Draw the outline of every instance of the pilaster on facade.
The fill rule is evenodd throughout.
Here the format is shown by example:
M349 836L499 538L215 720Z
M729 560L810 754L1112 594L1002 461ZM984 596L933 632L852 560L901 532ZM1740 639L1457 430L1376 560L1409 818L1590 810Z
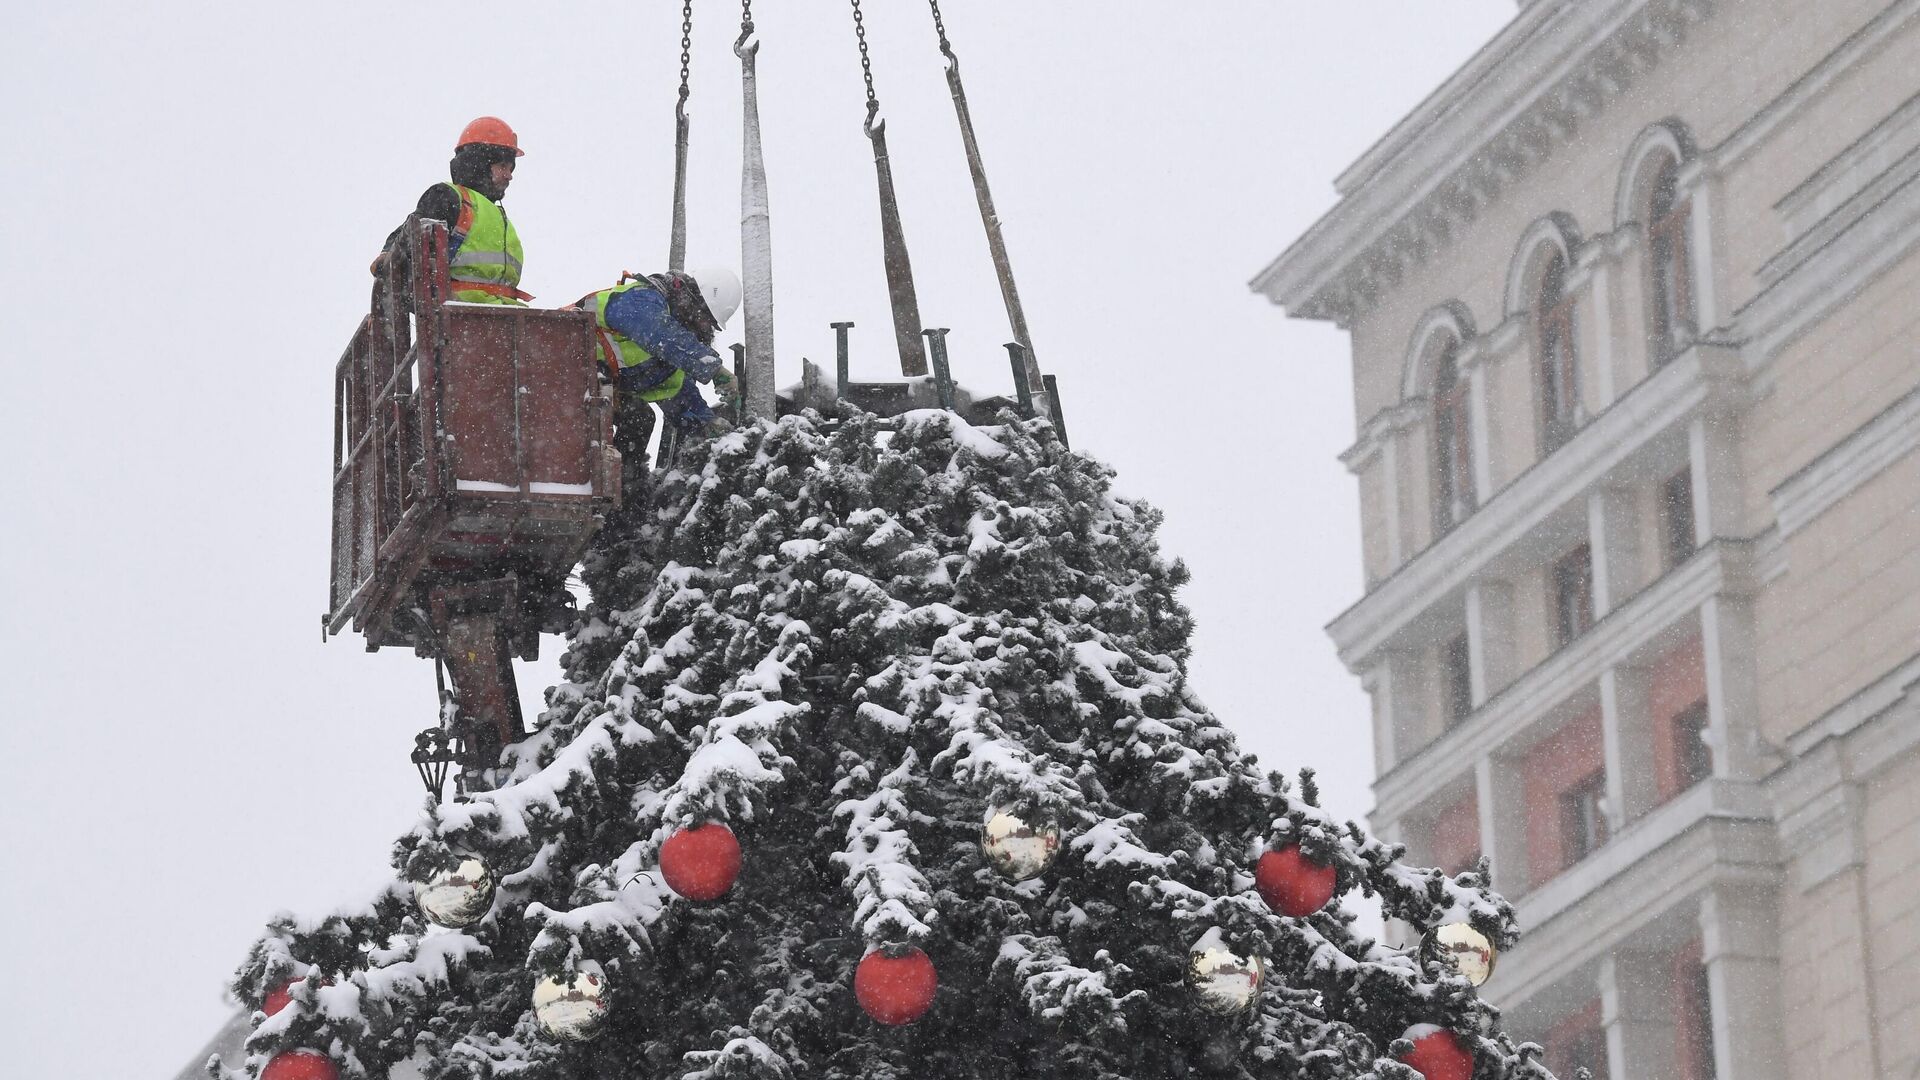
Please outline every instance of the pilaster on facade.
M1609 1080L1680 1080L1676 1059L1677 1033L1675 1004L1672 999L1671 958L1665 953L1618 949L1601 956L1597 978L1602 1006L1602 1021L1608 1048Z
M1465 601L1472 703L1476 709L1513 680L1517 663L1514 627L1514 585L1510 582L1488 579L1474 581L1467 589Z
M1720 1080L1781 1080L1786 1075L1779 988L1779 921L1776 897L1772 889L1748 884L1723 883L1708 890L1702 898L1699 914L1703 961L1709 980L1715 1061Z
M1473 362L1467 369L1469 401L1469 422L1472 475L1475 505L1482 503L1494 493L1493 448L1496 444L1492 437L1492 412L1490 407L1487 365L1483 362Z
M1618 335L1613 316L1613 297L1614 281L1624 269L1613 264L1600 243L1587 246L1595 259L1589 272L1584 295L1584 317L1578 324L1579 354L1586 361L1580 366L1583 378L1579 399L1584 409L1590 413L1604 410L1616 398L1616 384L1613 351Z
M1594 618L1603 618L1637 592L1644 578L1639 525L1632 490L1624 486L1604 484L1593 489L1588 495L1589 537L1593 582Z
M1518 763L1502 756L1489 755L1475 763L1476 796L1480 819L1481 851L1490 862L1493 889L1504 894L1517 895L1527 888L1526 826L1527 812L1523 770Z
M1758 780L1779 763L1778 752L1766 746L1761 733L1757 675L1757 641L1753 605L1748 596L1737 594L1716 594L1700 606L1700 621L1708 715L1708 741L1713 751L1713 776L1730 780Z
M1743 514L1739 419L1730 410L1723 408L1703 412L1690 418L1687 429L1689 464L1692 486L1696 546L1703 545L1718 537L1736 537L1748 535Z
M1720 299L1723 292L1719 277L1730 272L1727 260L1714 258L1715 253L1725 250L1723 242L1717 234L1720 214L1722 179L1716 174L1701 174L1692 178L1683 176L1681 182L1686 185L1689 210L1688 226L1689 270L1693 291L1694 325L1703 328L1721 327L1727 318Z
M1606 764L1609 828L1615 836L1654 807L1658 797L1655 756L1656 734L1649 699L1649 672L1644 668L1613 664L1601 673L1599 686L1602 709L1603 746Z

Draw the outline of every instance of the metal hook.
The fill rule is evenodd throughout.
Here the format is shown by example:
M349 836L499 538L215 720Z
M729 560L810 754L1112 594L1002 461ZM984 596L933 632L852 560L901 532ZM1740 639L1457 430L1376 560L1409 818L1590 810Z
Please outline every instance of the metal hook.
M885 119L880 119L876 124L876 118L879 111L877 100L870 100L868 104L867 115L863 125L863 131L870 139L884 133Z
M735 55L744 60L752 58L757 52L760 44L758 40L754 38L755 32L751 24L744 26L733 48ZM750 46L748 45L749 39L754 39Z

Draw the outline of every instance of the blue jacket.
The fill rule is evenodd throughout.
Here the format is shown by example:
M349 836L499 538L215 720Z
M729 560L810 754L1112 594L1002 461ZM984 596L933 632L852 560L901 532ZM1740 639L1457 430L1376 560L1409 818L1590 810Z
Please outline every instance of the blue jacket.
M723 362L718 353L672 317L666 298L657 288L633 288L612 296L607 302L604 318L608 328L645 348L653 357L701 382L709 382ZM622 371L621 385L629 389L644 389L664 381L672 373L666 367L651 361Z

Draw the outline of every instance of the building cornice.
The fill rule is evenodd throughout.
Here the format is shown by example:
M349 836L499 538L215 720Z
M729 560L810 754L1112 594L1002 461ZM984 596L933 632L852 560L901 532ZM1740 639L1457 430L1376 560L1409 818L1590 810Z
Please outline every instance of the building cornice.
M1590 0L1582 3L1540 3L1526 9L1473 58L1336 180L1340 202L1251 281L1251 287L1295 317L1332 320L1345 327L1386 288L1442 250L1455 232L1577 133L1584 121L1600 112L1684 38L1687 28L1709 14L1715 0Z

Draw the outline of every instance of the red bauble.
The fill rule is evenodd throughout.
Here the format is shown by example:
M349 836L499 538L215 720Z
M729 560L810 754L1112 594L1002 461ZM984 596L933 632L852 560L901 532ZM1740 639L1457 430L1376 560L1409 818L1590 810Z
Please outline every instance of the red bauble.
M677 830L661 847L659 865L667 884L678 894L691 900L713 900L725 895L735 883L742 865L741 847L731 830L721 823L707 823L694 828Z
M291 1000L290 990L294 983L301 980L284 981L273 988L266 994L262 1008L266 1016L272 1016L276 1014L289 1004Z
M1414 1043L1413 1050L1399 1060L1420 1072L1426 1080L1471 1080L1474 1068L1473 1054L1451 1031L1434 1025L1422 1024L1409 1029L1403 1036Z
M1291 917L1304 917L1320 910L1332 899L1335 891L1336 873L1333 866L1319 864L1305 857L1296 844L1262 854L1255 867L1255 887L1272 909Z
M853 983L856 999L864 1011L879 1023L891 1026L910 1024L924 1015L933 1003L938 982L935 968L929 957L919 948L910 948L897 957L889 957L882 949L868 953L857 966Z
M296 1050L277 1055L266 1066L260 1074L260 1080L340 1080L340 1071L331 1059L322 1054L306 1050Z

